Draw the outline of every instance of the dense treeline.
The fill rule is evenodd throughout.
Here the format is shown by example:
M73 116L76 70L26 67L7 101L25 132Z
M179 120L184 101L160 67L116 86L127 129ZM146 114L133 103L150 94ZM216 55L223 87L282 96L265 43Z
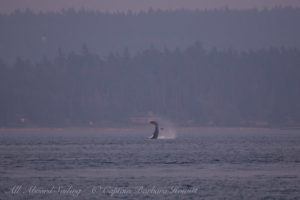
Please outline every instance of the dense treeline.
M177 48L184 48L191 45L196 41L203 41L203 45L209 48L216 47L220 49L232 48L240 50L257 49L273 46L300 47L300 28L299 24L300 18L300 8L275 8L270 10L265 10L259 11L254 9L238 11L225 9L221 10L194 11L186 10L169 11L149 10L148 12L106 13L87 11L63 10L59 13L40 13L36 14L28 10L24 12L17 11L9 15L0 15L0 59L4 59L7 61L12 61L18 56L36 61L40 59L45 55L53 59L58 48L66 52L76 51L80 50L82 44L86 44L91 50L99 55L106 55L110 52L116 52L128 47L134 54L138 51L146 49L153 45L161 50L165 47L173 50Z
M0 126L18 126L22 124L29 126L83 126L87 125L100 126L110 122L120 124L130 124L130 118L138 116L145 116L150 112L170 119L180 124L195 125L226 125L230 126L273 125L288 125L300 123L300 50L290 48L271 48L254 51L246 51L240 52L232 50L220 51L215 49L207 50L197 43L185 50L178 49L174 50L150 48L132 56L126 48L122 54L115 53L102 58L93 53L84 45L81 53L71 53L67 55L59 50L55 59L49 59L45 57L39 62L35 63L27 60L17 59L15 64L10 65L0 61L0 115Z

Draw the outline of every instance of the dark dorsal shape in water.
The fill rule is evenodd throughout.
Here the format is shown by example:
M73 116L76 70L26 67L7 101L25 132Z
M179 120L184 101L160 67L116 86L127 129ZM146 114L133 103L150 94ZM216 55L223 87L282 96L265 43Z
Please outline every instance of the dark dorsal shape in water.
M159 132L158 123L155 121L150 121L151 124L155 125L155 130L152 137L149 139L157 139L159 134Z

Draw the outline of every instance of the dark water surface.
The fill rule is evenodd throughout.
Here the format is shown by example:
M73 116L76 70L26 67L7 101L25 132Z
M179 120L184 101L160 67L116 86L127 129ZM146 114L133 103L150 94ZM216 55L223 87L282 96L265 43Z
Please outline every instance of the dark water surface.
M294 130L230 130L197 130L189 131L178 130L176 139L168 139L148 140L149 131L103 131L99 130L57 131L0 131L0 199L300 199L300 131Z

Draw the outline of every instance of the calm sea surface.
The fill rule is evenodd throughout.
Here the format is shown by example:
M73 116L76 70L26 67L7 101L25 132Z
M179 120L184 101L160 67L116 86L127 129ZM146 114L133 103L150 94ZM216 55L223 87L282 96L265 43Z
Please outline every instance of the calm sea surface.
M154 140L146 139L153 131L103 131L99 130L55 131L0 131L0 199L122 199L300 199L300 130L226 130L197 130L189 131L177 130L176 139L162 139Z

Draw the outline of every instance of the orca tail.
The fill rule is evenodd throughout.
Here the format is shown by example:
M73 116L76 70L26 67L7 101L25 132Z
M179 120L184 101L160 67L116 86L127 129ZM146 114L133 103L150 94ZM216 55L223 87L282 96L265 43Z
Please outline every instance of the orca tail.
M152 136L152 137L149 138L151 139L157 139L159 134L159 126L157 122L155 121L151 121L149 122L155 126L155 130Z

